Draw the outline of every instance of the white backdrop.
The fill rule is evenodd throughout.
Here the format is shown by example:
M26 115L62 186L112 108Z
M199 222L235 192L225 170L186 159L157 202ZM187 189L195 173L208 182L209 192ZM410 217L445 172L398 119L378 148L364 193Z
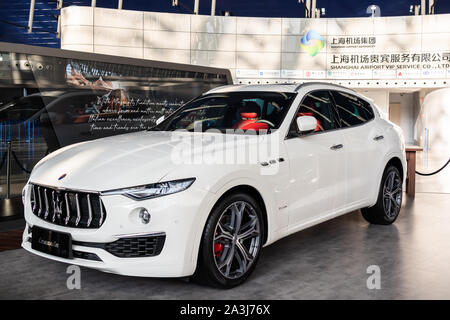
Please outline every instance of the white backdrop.
M141 58L229 68L237 81L257 80L263 82L267 80L298 80L311 79L341 81L347 86L378 87L404 86L411 87L445 87L450 77L450 15L409 16L395 17L326 19L217 17L109 9L73 6L62 9L62 31L61 48ZM323 38L325 45L315 56L311 56L300 47L301 38L312 29Z

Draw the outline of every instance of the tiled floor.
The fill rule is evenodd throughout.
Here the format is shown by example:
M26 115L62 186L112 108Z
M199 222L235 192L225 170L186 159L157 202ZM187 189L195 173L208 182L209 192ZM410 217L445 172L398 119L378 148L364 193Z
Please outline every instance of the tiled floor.
M203 287L176 279L157 279L120 276L82 268L80 290L69 290L66 286L67 276L67 265L35 256L21 249L0 252L0 298L55 299L103 299L107 298L142 299L362 299L450 299L450 166L437 175L430 177L416 176L416 200L405 197L400 217L393 226L376 226L367 224L358 211L329 221L286 238L264 249L257 268L249 280L242 286L226 291ZM23 220L0 222L0 250L11 249L19 246ZM444 157L429 157L427 162L422 153L418 155L418 170L425 172L433 171L446 162ZM381 289L367 289L368 276L367 268L372 265L379 266L381 271ZM9 214L5 206L4 215Z
M348 299L450 299L450 194L418 193L415 200L405 199L399 219L392 226L375 226L367 224L358 212L354 212L290 236L266 248L252 277L242 286L226 291L203 287L175 279L157 279L119 276L81 268L81 290L69 290L66 286L67 276L67 265L42 258L28 253L21 249L0 252L0 298L55 299L103 299L107 298L142 299ZM368 289L366 283L369 276L366 269L371 265L379 266L381 271L381 289Z

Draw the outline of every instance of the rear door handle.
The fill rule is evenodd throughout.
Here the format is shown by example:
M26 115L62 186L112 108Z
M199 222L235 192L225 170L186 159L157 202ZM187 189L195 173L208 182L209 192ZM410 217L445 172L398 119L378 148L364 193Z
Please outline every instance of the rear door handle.
M343 144L337 144L332 146L329 148L332 150L337 150L343 148Z
M379 136L375 136L373 139L373 140L378 141L384 139L384 136L382 135L377 135Z

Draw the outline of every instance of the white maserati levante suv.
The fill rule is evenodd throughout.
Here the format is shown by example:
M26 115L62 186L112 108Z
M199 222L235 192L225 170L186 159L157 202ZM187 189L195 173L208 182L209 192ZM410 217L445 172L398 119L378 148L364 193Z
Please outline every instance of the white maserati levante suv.
M227 86L214 89L186 104L149 130L110 137L64 147L42 159L35 167L23 192L26 224L22 245L26 250L46 258L124 275L158 277L191 277L203 283L226 288L240 284L251 274L264 247L290 234L360 208L364 218L371 223L388 225L395 221L400 211L406 167L403 136L399 127L385 119L373 103L352 90L326 83L308 83L300 85L253 85Z

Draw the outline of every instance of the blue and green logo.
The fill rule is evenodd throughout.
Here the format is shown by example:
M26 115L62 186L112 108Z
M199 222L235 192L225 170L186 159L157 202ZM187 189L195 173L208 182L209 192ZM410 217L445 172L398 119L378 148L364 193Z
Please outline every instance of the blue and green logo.
M310 30L302 37L300 43L300 47L311 56L314 57L324 46L325 41L316 31L312 30Z

